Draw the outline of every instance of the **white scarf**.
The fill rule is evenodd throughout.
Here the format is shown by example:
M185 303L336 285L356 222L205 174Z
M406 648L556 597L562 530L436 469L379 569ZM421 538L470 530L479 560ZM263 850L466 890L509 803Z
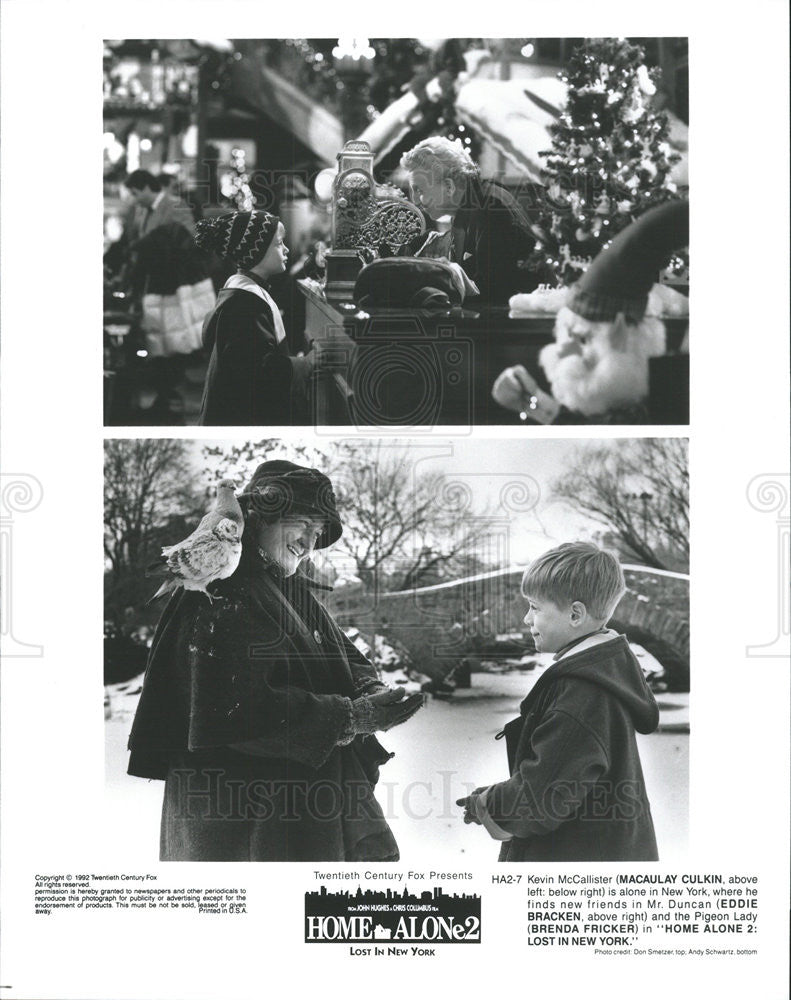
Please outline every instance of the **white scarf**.
M265 301L270 307L272 312L276 339L278 344L287 338L280 310L275 302L266 290L245 274L237 273L230 276L224 285L224 289L241 289L257 295Z

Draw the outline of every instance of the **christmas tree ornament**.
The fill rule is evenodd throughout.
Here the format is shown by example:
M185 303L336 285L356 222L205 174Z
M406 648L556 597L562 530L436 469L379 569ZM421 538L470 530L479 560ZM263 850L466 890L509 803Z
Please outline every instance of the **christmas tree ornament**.
M637 74L637 81L643 94L647 96L652 96L656 94L656 87L650 77L647 67L643 64L638 67Z
M605 193L600 198L596 208L596 214L606 216L610 214L611 210L611 205L610 200Z
M637 122L645 114L645 108L641 98L639 88L634 88L627 106L622 113L623 121L631 124ZM627 143L627 147L633 144Z
M640 161L640 168L648 173L649 177L654 178L657 176L657 169L652 159L645 158Z

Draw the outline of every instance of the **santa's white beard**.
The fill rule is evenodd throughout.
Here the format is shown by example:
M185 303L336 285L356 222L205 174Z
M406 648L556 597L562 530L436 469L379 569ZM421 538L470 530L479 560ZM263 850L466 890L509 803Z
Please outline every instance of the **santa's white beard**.
M599 415L615 409L642 403L648 396L648 358L665 353L665 327L657 318L647 317L639 325L620 328L617 332L618 348L614 348L607 332L597 332L591 344L583 348L585 356L575 352L559 358L562 344L551 344L542 349L539 359L550 382L553 395L558 402L589 417Z

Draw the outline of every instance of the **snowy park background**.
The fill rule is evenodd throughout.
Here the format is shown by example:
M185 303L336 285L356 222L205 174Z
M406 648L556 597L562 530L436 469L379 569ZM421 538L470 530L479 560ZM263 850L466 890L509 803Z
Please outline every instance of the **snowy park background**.
M402 860L407 863L473 865L495 863L499 846L478 826L464 826L456 799L472 788L508 777L504 742L493 739L505 723L518 714L518 705L543 671L540 667L528 673L473 673L471 689L456 691L450 699L431 698L423 709L405 725L381 736L381 742L396 755L383 769L377 795L400 846ZM126 744L143 677L108 688L110 717L106 722L107 818L118 853L130 867L150 865L158 860L160 813L164 783L126 776ZM689 713L688 694L661 693L657 697L661 711L659 731L648 736L637 736L662 862L683 862L687 846Z

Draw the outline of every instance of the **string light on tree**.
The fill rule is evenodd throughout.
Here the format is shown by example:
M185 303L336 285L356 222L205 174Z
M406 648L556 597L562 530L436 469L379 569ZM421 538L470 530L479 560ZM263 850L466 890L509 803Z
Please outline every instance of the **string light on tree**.
M246 167L246 158L244 150L235 146L231 151L230 162L231 169L223 175L221 182L221 191L226 198L234 203L237 211L250 211L254 207L255 199L249 184L249 177Z

